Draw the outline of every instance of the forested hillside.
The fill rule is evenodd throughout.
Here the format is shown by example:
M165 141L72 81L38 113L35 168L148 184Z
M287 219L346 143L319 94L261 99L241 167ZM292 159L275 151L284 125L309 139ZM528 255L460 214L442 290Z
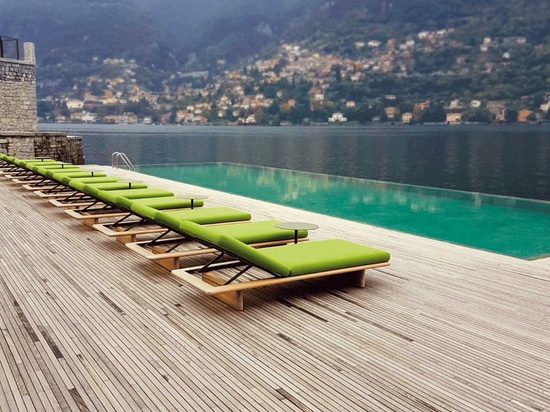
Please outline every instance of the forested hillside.
M527 105L531 110L546 101L550 90L550 2L535 2L524 0L234 0L205 0L201 2L181 0L0 0L0 34L36 43L40 96L49 95L82 98L86 91L101 95L108 87L120 95L128 92L128 84L135 84L141 92L177 94L185 85L183 73L224 82L226 74L246 67L272 67L248 73L242 86L247 93L257 89L266 90L264 76L271 76L271 91L279 89L305 105L313 87L322 86L328 98L325 106L302 109L301 114L322 118L348 100L354 100L376 112L384 105L383 96L396 94L400 111L411 110L421 99L435 101L440 109L454 101L504 101L509 110L516 111ZM282 45L300 48L299 54L283 52ZM290 77L301 80L290 88L286 83ZM214 87L195 80L195 87Z

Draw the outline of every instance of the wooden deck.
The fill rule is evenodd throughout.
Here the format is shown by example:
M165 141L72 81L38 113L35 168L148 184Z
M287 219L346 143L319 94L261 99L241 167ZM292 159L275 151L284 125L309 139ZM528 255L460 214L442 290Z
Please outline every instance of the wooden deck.
M50 410L147 411L466 411L550 411L550 259L529 262L258 201L150 177L138 176L152 186L208 196L207 205L225 205L252 211L254 219L272 218L318 223L321 227L310 234L311 239L342 237L392 252L391 266L367 272L367 288L342 288L330 281L295 282L248 292L244 312L239 312L181 282L164 269L133 252L119 242L85 226L51 204L0 177L0 411ZM110 173L136 178L134 173L103 167Z

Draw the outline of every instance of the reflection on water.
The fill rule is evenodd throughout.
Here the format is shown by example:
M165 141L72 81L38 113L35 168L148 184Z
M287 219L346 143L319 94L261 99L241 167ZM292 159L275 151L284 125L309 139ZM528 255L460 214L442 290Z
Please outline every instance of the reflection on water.
M534 126L398 126L335 127L214 127L71 125L41 125L41 130L65 130L83 137L84 149L87 163L110 164L111 153L117 151L126 153L135 164L230 162L392 182L545 200L550 200L550 125Z
M398 184L376 181L245 165L216 163L180 165L140 166L139 172L285 205L401 231L475 247L523 258L532 258L550 254L550 238L547 233L550 226L550 202L539 201Z

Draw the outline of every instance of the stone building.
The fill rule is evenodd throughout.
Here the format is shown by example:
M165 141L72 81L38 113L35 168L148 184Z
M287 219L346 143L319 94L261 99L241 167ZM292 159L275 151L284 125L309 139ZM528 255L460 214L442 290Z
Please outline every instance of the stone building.
M38 132L36 85L36 65L34 44L27 42L23 44L24 58L20 59L19 40L10 37L0 36L0 152L21 158L31 158L41 156L48 156L63 161L79 164L84 164L84 159L81 138L68 135L62 132L56 133L48 133Z

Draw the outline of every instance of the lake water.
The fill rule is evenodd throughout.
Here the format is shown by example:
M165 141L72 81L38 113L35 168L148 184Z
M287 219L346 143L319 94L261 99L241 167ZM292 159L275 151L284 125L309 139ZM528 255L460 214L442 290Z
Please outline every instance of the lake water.
M550 254L550 126L433 126L323 127L283 127L277 128L239 127L115 126L43 126L42 130L64 130L82 136L87 164L110 164L112 152L124 152L143 173L300 208L527 259L543 258Z
M172 126L41 125L40 130L66 131L83 137L86 162L90 164L110 164L113 151L125 152L134 164L203 163L229 162L399 183L544 200L550 200L550 125L375 126L355 127L250 127Z
M550 256L550 202L408 185L314 173L228 163L203 163L199 164L142 165L138 170L142 173L200 186L342 218L459 244L526 259L535 259Z

